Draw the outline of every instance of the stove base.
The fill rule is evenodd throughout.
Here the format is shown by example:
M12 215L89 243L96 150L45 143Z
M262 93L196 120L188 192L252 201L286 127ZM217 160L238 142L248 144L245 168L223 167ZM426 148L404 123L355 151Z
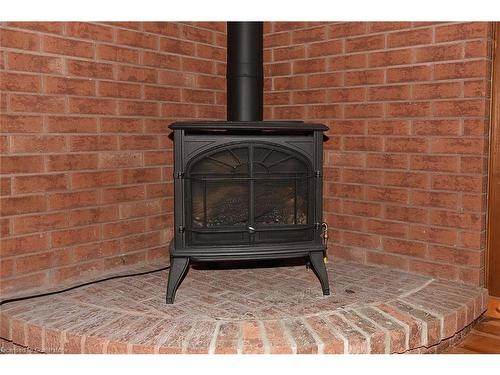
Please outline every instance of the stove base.
M169 273L166 297L166 304L173 304L176 292L187 272L191 260L208 261L246 260L291 258L300 257L307 257L311 267L320 282L324 297L330 295L329 281L324 259L324 248L312 250L301 249L296 247L288 252L280 251L253 254L248 252L237 254L233 253L229 255L224 256L216 252L208 252L201 255L195 252L190 255L186 254L180 255L176 254L173 242L170 243L170 269Z

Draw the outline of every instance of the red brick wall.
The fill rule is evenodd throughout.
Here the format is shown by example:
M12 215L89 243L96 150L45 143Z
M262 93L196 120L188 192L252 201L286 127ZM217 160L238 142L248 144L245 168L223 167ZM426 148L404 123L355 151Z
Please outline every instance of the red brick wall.
M172 186L171 143L167 126L171 121L190 118L225 119L225 27L223 23L2 23L0 33L1 185L1 206L0 291L3 296L85 280L128 265L147 262L166 255L166 245L171 236ZM322 122L330 125L325 153L325 218L331 226L330 254L336 257L391 267L481 285L484 261L488 105L491 32L487 23L265 23L266 119L302 119Z
M382 265L466 283L479 284L483 282L487 164L487 143L490 69L490 25L486 23L293 23L265 23L266 119L303 119L322 122L330 126L325 154L325 219L331 227L329 253L334 256L365 263Z
M124 23L3 23L0 30L1 148L1 248L0 293L3 297L35 288L55 286L92 277L120 267L149 261L167 255L166 245L171 236L172 206L172 144L167 126L173 120L192 118L225 119L225 23Z

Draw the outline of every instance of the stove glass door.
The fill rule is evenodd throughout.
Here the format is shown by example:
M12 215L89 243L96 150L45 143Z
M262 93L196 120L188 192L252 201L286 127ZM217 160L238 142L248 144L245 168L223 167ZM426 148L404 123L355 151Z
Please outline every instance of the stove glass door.
M311 241L313 234L312 212L314 205L313 199L314 181L309 163L303 156L296 152L276 145L260 143L240 143L206 152L191 163L186 174L187 244L193 246L243 245L305 241Z

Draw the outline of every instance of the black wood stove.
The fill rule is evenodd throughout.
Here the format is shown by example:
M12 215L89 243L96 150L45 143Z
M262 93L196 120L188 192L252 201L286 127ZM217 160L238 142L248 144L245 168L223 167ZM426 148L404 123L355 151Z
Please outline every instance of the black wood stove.
M262 121L262 22L228 22L228 121L212 122L176 122L169 127L174 130L174 158L175 234L170 246L171 265L168 282L166 302L173 303L176 291L188 268L190 260L205 261L246 260L306 257L321 282L323 294L329 295L328 277L323 259L325 248L322 237L322 150L323 132L328 129L325 125L290 121Z

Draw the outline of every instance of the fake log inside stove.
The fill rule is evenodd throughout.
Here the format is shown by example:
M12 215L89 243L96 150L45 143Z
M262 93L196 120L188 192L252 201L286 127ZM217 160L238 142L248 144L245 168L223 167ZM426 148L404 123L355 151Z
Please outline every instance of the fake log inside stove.
M207 197L200 195L193 196L193 220L192 225L199 228L221 226L243 226L248 224L248 187L242 184L234 184L227 186L217 186L209 188L210 192ZM255 207L255 222L262 224L306 224L306 217L305 200L303 195L298 195L293 186L281 186L273 182L263 182L255 190L255 201L258 202Z

